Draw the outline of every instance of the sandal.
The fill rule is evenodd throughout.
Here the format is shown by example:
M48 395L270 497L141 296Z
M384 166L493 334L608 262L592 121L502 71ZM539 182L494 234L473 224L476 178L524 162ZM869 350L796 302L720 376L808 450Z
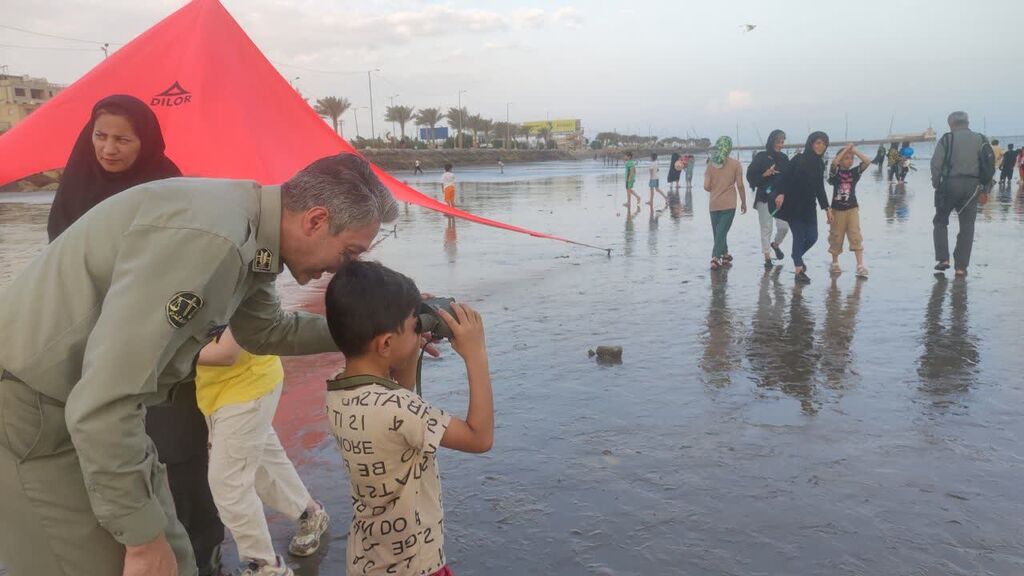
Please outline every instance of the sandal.
M720 269L722 265L718 259L716 258L712 258L710 264L710 269L714 271Z
M775 253L776 259L780 260L784 259L784 254L780 248L779 247L777 243L773 243L772 242L771 247Z
M732 255L727 253L721 259L727 263L730 263L734 260Z
M841 267L838 262L833 262L830 269L833 275L839 275L843 272L842 271Z
M857 267L856 276L859 278L867 278L868 276L868 269L864 266L862 265Z

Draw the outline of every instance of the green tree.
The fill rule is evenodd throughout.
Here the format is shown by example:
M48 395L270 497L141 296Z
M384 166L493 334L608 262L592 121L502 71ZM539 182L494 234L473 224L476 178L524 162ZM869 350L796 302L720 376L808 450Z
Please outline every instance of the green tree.
M313 108L319 115L330 117L333 125L334 131L344 137L339 125L339 119L351 106L350 101L346 98L341 98L329 96L318 100Z
M387 106L386 111L385 120L398 123L400 127L402 138L403 140L405 137L405 126L414 116L414 107L396 105L398 106Z
M495 122L491 119L484 118L480 118L478 124L478 129L482 133L484 142L490 142L494 130Z
M425 126L430 128L430 140L431 145L434 145L434 127L441 123L444 118L440 108L420 108L420 111L416 113L416 126Z
M463 132L468 126L468 121L469 115L466 107L461 108L455 107L450 107L445 115L447 119L449 127L457 131L456 147L460 149L463 145Z

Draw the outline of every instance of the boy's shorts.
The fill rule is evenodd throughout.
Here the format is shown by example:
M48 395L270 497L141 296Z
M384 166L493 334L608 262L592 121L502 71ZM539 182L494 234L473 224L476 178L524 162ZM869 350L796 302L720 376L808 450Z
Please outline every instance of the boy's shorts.
M635 180L627 180L625 186L627 190L631 190L633 189L635 184Z
M651 179L649 182L649 187L652 188L659 188L659 179Z
M836 255L842 254L844 238L848 238L850 250L855 252L863 250L863 240L860 228L858 206L847 210L833 210L833 222L830 227L829 236L829 253Z
M445 186L443 190L444 194L444 201L449 204L454 204L456 190L454 185L448 185L450 186Z

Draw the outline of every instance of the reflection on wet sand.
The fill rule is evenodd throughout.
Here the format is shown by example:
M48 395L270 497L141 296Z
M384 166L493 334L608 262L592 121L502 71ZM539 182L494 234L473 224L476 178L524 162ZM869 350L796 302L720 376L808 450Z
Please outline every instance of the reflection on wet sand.
M851 291L844 300L838 284L838 278L833 277L825 301L826 314L821 333L822 350L821 355L821 370L829 387L833 389L841 389L849 386L849 374L855 374L852 350L852 345L857 323L857 315L860 305L861 291L866 279L857 278Z
M454 218L448 218L446 227L444 233L444 239L443 241L444 251L447 257L449 263L455 263L457 255L457 236L456 223Z
M956 403L956 396L968 391L976 382L980 357L978 338L970 333L968 303L968 281L954 280L950 289L950 282L944 276L937 278L932 290L925 313L922 337L922 353L919 359L917 372L921 379L920 389L937 407ZM944 305L948 293L951 299L947 317Z
M627 209L624 228L624 255L628 257L633 255L636 237L635 225L634 223L633 216Z
M705 374L705 384L717 387L725 387L731 383L731 374L739 364L739 354L734 341L734 319L728 303L728 268L711 272L711 295L709 303L705 330L702 335L704 350L700 365Z
M903 223L908 221L910 214L905 184L900 186L890 187L888 193L884 211L887 223L899 222Z
M764 273L760 279L756 307L752 318L749 344L746 348L749 363L758 378L758 386L776 388L780 382L779 377L780 369L778 365L782 360L778 352L779 337L784 327L785 298L783 286L779 279L782 268L776 267Z

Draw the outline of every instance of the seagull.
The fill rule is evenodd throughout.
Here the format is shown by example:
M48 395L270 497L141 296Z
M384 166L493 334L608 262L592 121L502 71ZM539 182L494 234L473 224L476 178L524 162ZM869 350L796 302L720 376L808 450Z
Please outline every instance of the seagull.
M757 25L747 24L739 26L743 29L744 33L749 32L753 30L757 27Z

